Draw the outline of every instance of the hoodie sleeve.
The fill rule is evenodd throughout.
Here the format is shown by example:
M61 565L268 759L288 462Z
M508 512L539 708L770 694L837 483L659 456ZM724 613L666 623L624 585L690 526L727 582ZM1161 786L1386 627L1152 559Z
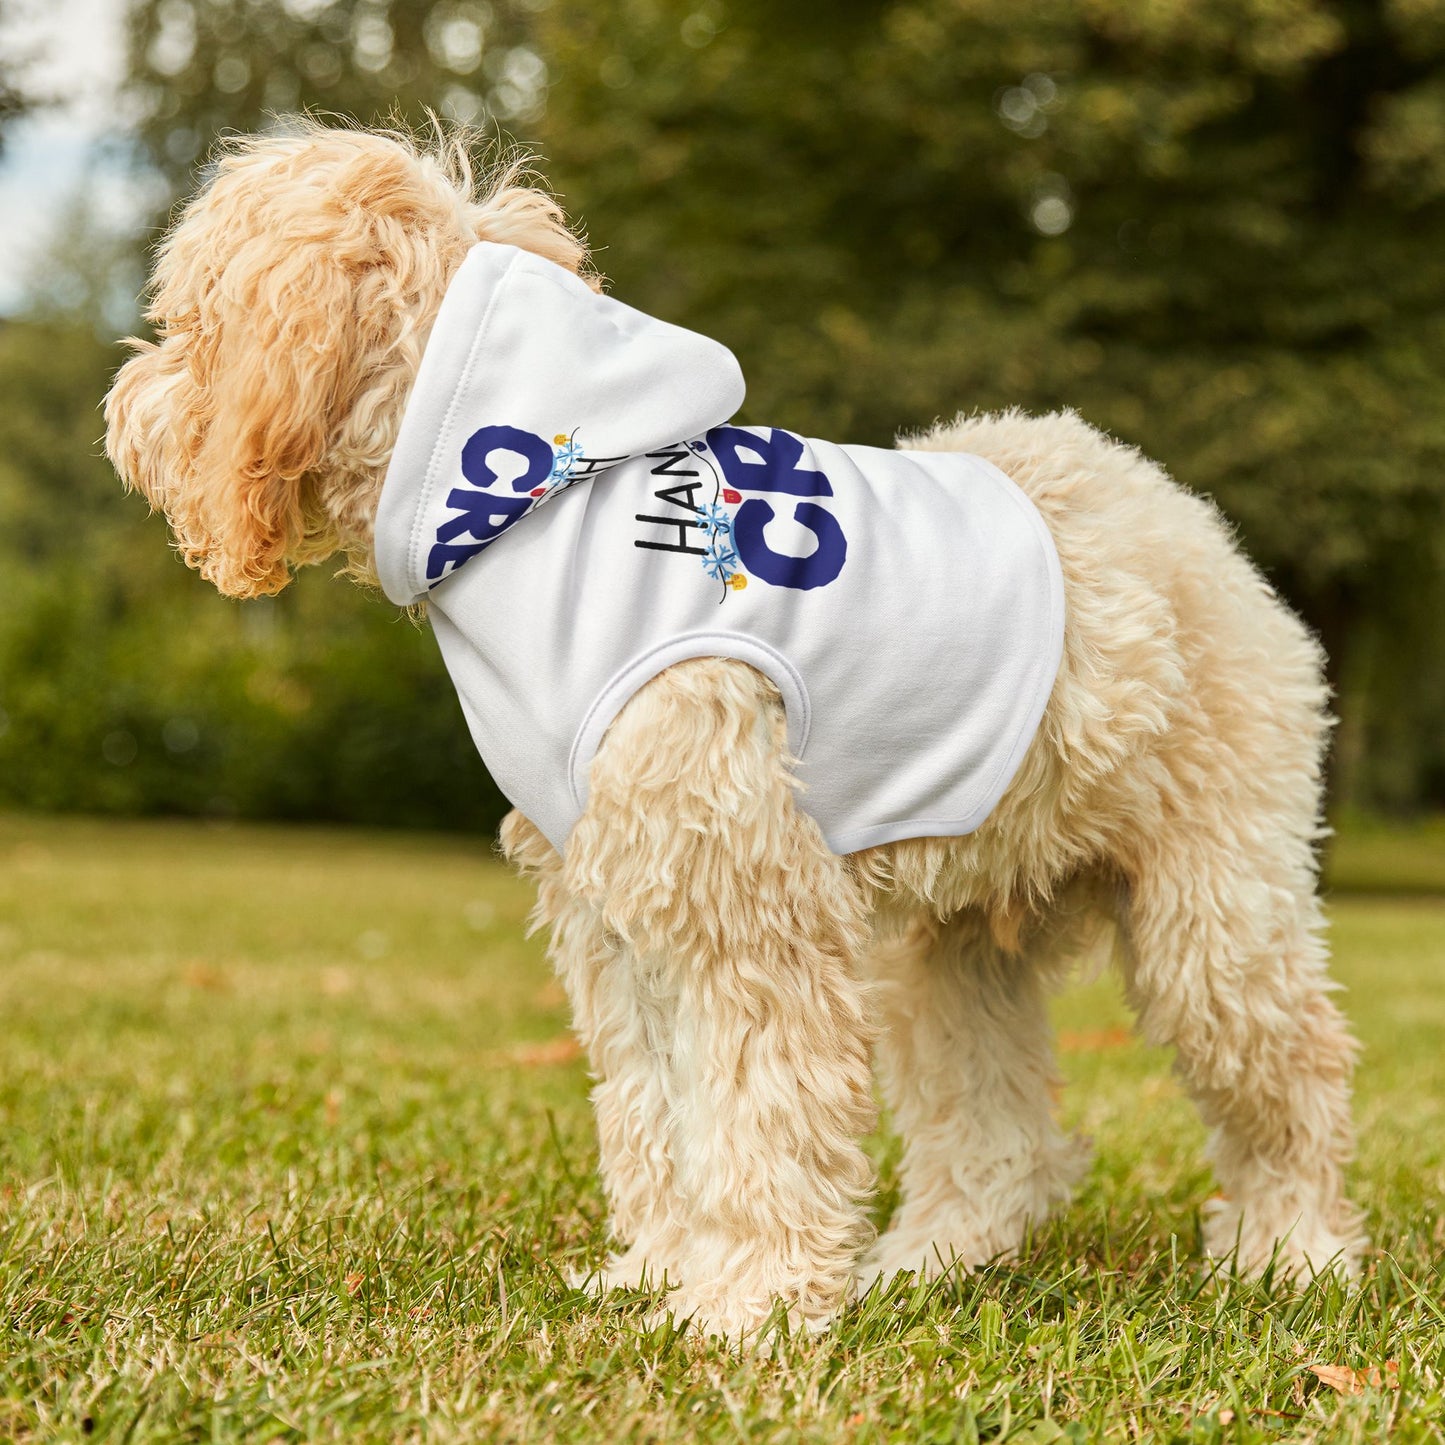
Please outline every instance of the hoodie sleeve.
M474 247L447 291L408 402L379 505L376 527L376 567L386 595L401 606L420 599L441 579L434 558L453 532L464 545L485 539L458 517L458 494L471 498L470 514L500 531L546 497L545 473L563 447L574 477L594 476L624 460L700 434L734 416L746 390L736 357L721 343L649 316L590 288L565 268L514 247L483 242ZM489 520L485 502L497 497L498 513Z

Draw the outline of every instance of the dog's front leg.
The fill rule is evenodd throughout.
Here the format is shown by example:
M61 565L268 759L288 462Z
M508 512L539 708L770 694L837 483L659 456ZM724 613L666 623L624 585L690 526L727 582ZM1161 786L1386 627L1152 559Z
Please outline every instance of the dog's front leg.
M739 1340L759 1330L781 1299L795 1325L822 1327L846 1298L856 1257L871 1233L863 1209L872 1174L859 1142L874 1121L863 993L853 965L864 939L866 911L861 889L846 863L828 851L814 823L796 808L777 696L758 673L739 663L711 659L674 666L642 690L616 720L593 766L588 808L567 843L568 892L594 910L627 966L602 968L614 1016L638 1021L666 1107L646 1107L647 1088L629 1089L624 1110L638 1131L631 1152L665 1162L650 1173L664 1194L671 1313L707 1332Z
M606 926L589 890L571 888L563 861L531 821L514 811L503 821L501 840L505 856L538 884L538 901L532 924L550 929L549 957L567 993L575 1029L596 1080L591 1097L597 1117L600 1173L609 1211L608 1232L618 1249L601 1268L579 1275L579 1281L596 1291L674 1283L687 1221L677 1204L668 1149L669 1061L676 997L664 970L654 970Z

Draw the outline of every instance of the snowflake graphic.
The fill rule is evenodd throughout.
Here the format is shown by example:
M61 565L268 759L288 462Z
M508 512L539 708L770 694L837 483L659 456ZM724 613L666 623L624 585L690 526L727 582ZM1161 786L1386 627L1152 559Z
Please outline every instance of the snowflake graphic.
M572 467L583 458L584 454L582 446L569 437L559 437L555 457L549 477L549 481L565 480L569 477Z
M719 503L709 503L695 509L697 515L710 538L731 538L733 523L730 513Z
M727 582L738 568L738 557L736 552L726 540L720 538L714 540L705 553L703 559L703 566L710 578Z

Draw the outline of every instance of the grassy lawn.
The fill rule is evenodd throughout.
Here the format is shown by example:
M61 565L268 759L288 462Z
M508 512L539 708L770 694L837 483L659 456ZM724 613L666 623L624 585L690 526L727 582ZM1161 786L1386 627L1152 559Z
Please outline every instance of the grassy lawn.
M1354 818L1342 821L1329 846L1326 883L1337 891L1359 891L1377 894L1400 895L1445 894L1445 817L1432 817L1406 823Z
M1445 1306L1439 1262L1445 1250L1445 899L1363 897L1342 890L1390 871L1366 842L1335 868L1334 937L1347 1004L1365 1046L1358 1086L1361 1149L1354 1180L1377 1246L1361 1289L1269 1290L1214 1281L1198 1259L1198 1208L1213 1186L1199 1159L1203 1135L1161 1056L1126 1039L1127 1015L1110 983L1078 989L1059 1002L1068 1118L1095 1138L1098 1160L1075 1205L1036 1237L1017 1266L865 1301L823 1339L782 1344L773 1359L742 1358L665 1330L643 1331L641 1297L596 1302L567 1286L567 1270L600 1252L602 1215L583 1069L566 1043L566 1005L522 927L530 896L477 842L367 834L0 818L0 1439L697 1440L712 1441L1445 1440ZM1343 1395L1316 1376L1312 1365L1356 1371L1380 1385ZM885 1209L893 1155L880 1140Z

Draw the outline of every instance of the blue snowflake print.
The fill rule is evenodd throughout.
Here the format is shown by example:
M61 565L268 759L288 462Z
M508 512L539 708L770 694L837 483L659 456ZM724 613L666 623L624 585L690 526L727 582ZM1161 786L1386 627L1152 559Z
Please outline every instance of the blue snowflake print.
M733 524L731 514L721 504L709 503L694 509L710 538L731 538Z
M566 480L569 476L572 468L584 455L582 446L569 438L558 444L549 480Z
M725 540L716 539L703 556L703 566L710 578L727 582L738 568L738 558L736 552Z

